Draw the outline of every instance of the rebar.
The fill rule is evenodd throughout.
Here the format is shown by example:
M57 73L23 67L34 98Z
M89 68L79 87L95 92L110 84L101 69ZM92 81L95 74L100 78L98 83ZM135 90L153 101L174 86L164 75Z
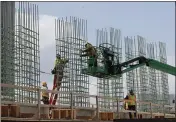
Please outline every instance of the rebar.
M3 65L2 69L1 67L2 72L1 76L3 76L2 81L4 83L15 84L20 86L24 86L31 87L31 88L38 87L40 84L40 78L39 45L39 24L38 7L35 5L28 2L19 2L19 7L18 7L15 12L15 2L3 2L2 12L1 16L3 21L3 23L1 26L1 30L3 31L2 36L2 57L1 61ZM13 97L13 101L29 103L32 103L37 102L37 92L35 91L28 91L16 89L7 89L2 91L2 94L5 98L5 94L7 96Z
M96 36L97 40L96 39L96 44L97 48L100 44L107 43L109 44L104 44L104 46L109 48L116 53L118 57L117 58L118 62L121 62L122 60L122 52L121 35L121 31L117 29L111 28L109 30L105 28L106 29L99 30L98 28ZM123 82L122 78L118 77L120 78L114 79L110 79L112 80L106 79L97 79L97 83L98 95L101 96L108 97L112 97L122 99L123 97ZM113 109L117 107L117 103L113 100L105 99L101 98L100 100L99 98L99 103L101 110L108 111L113 108Z
M126 73L126 77L127 87L128 90L133 89L136 95L138 100L152 102L152 103L161 104L168 104L169 97L168 86L168 81L167 74L148 67L144 66L139 68L132 71ZM127 60L140 56L144 56L148 58L158 60L161 62L165 63L167 62L166 51L166 47L164 43L160 42L159 41L158 45L155 43L146 43L146 39L140 36L136 36L138 37L131 38L127 37L124 38L125 44L125 60ZM141 110L145 111L149 111L149 106L147 105L138 105L138 109ZM162 111L162 108L155 107L153 110L154 112L157 111Z
M79 54L80 54L80 50L83 49L85 44L86 44L87 38L87 20L79 19L81 18L72 17L64 19L56 19L55 22L55 29L56 49L56 54L60 53L61 57L61 58L68 59L69 61L65 68L64 73L64 77L63 77L60 91L67 91L75 93L80 93L89 94L89 77L86 75L81 73L81 62ZM89 107L90 105L90 101L88 97L78 96L73 96L73 105L76 106L85 107ZM71 101L70 100L70 95L62 94L60 94L58 102L58 104L66 105L70 105ZM85 65L84 62L82 65Z

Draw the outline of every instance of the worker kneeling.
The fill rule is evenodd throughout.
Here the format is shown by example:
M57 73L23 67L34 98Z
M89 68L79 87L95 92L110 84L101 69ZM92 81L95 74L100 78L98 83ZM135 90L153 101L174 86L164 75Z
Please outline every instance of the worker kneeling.
M44 104L49 104L49 93L45 91L42 91L42 98L41 102L42 100ZM46 82L42 82L42 89L44 90L48 90L47 83Z
M128 108L128 110L136 111L136 97L134 93L133 94L133 90L130 90L130 94L126 96L126 98L124 99L130 100L132 101L125 103L129 106L125 108ZM130 111L129 114L130 119L132 119L132 114ZM136 113L134 113L134 117L136 118Z

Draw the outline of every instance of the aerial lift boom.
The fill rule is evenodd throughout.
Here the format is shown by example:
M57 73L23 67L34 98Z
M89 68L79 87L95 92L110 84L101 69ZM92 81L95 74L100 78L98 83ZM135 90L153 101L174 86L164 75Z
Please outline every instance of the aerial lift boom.
M99 52L101 53L97 55L99 56L97 57L103 57L101 58L97 58L97 59L92 57L86 60L88 65L87 67L83 67L81 71L84 75L85 74L100 78L115 78L121 76L122 74L143 66L145 65L148 67L176 76L176 68L172 66L158 61L153 59L145 58L144 56L140 56L125 62L121 63L119 63L118 58L118 53L114 52L114 48L112 45L106 43L100 44L98 48L96 48L98 53ZM103 65L101 66L94 66L95 59L96 60L97 60ZM86 62L82 59L84 58L81 58L82 62ZM90 65L91 64L93 65Z

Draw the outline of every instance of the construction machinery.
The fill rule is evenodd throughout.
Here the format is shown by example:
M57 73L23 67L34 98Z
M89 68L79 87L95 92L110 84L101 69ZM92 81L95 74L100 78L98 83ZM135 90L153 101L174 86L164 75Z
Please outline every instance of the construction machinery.
M172 75L176 75L176 68L167 64L160 62L156 60L147 58L143 56L140 56L125 62L121 63L119 63L119 57L118 53L116 53L118 49L116 48L112 45L107 43L102 43L104 44L100 44L99 47L95 47L97 51L98 58L90 57L88 59L84 58L81 57L82 66L81 71L84 75L85 74L95 77L102 78L107 78L109 79L114 78L121 77L121 75L125 73L135 69L139 67L141 67L145 65L151 68L167 73ZM95 66L94 63L97 59L98 65L99 66ZM83 65L86 64L88 65Z

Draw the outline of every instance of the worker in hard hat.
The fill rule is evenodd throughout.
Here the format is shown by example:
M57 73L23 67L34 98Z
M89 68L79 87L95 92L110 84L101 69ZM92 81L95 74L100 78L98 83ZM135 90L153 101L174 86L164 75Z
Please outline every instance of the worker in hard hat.
M63 76L64 68L66 63L68 63L68 59L61 59L61 55L59 54L57 54L56 57L54 69L52 70L52 74L57 75L57 79L56 82L57 80L56 86L60 86L61 84L61 83ZM58 88L59 90L59 87Z
M88 63L89 67L93 66L94 65L96 68L97 64L97 52L95 48L96 47L93 47L90 43L86 43L85 46L85 50L82 50L82 52L87 52L85 54L79 55L82 57L89 56L89 61ZM92 60L91 62L90 59L93 59L93 63L92 64Z
M133 91L134 90L130 90L129 93L130 94L126 96L125 99L130 100L132 101L127 102L128 106L128 110L136 111L136 96ZM129 114L130 119L132 119L132 114L130 111ZM136 113L134 113L134 117L136 118Z
M49 93L45 91L42 91L42 100L44 104L49 104ZM47 83L46 82L42 82L42 89L44 90L48 90Z

